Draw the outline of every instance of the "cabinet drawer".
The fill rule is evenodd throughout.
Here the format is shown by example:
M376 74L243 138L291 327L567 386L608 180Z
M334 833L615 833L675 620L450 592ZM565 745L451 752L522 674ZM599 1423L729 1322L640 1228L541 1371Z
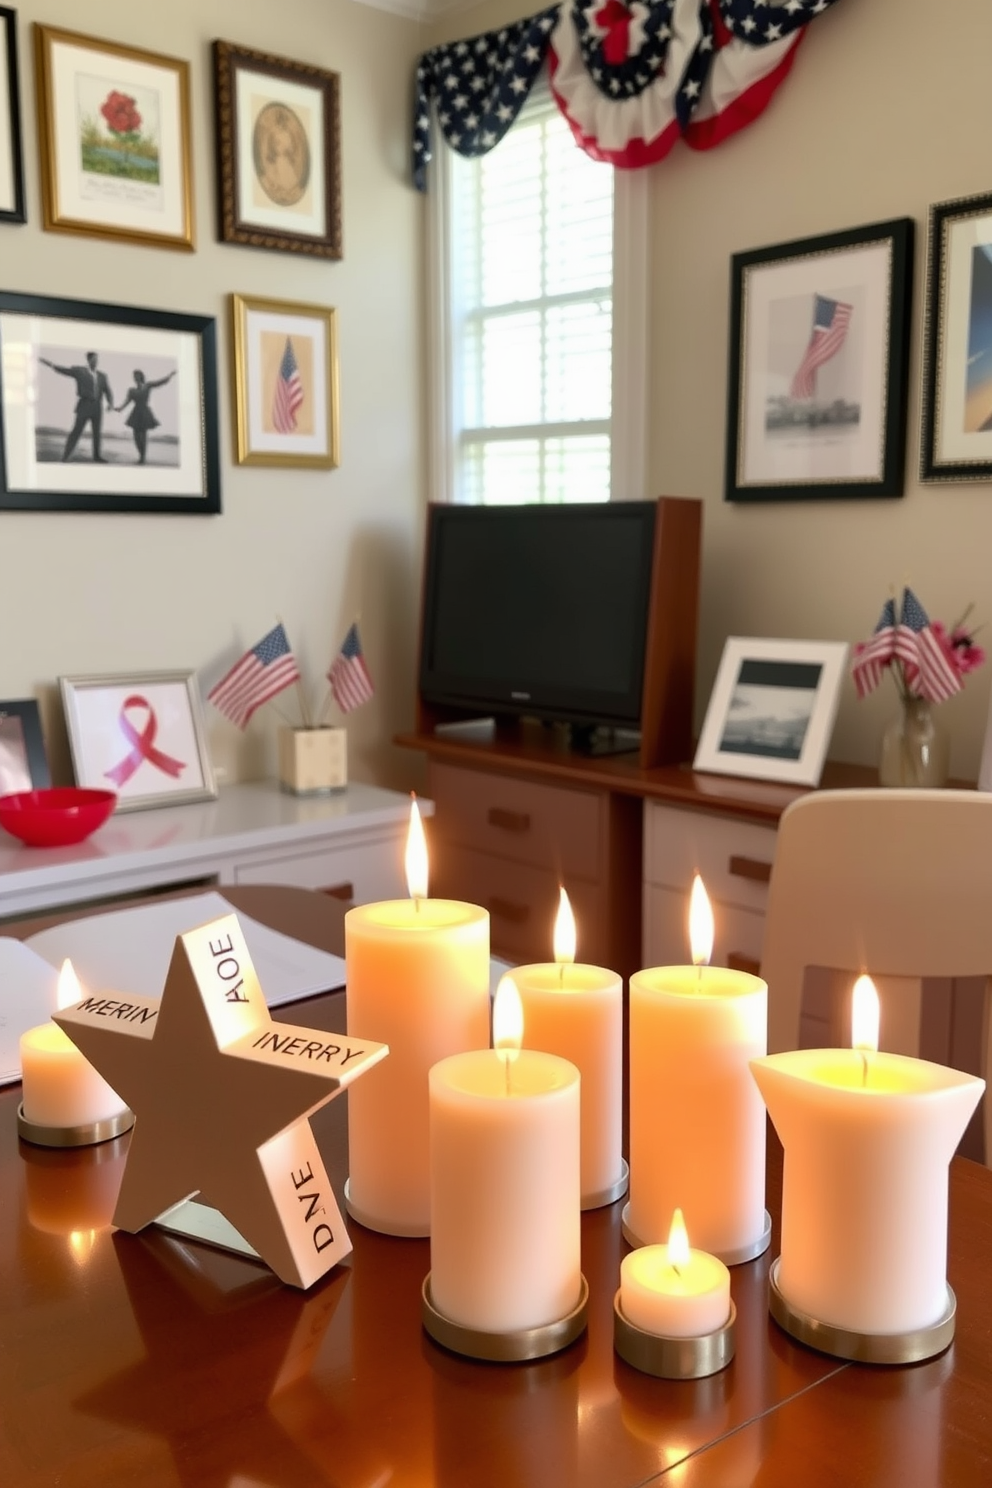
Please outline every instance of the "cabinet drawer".
M554 873L517 864L469 849L445 845L433 874L432 895L469 901L488 909L491 919L491 952L516 963L553 961L553 928L559 900L559 880ZM568 889L578 928L578 960L597 962L601 961L600 927L606 922L600 892L593 884L569 881Z
M645 884L643 907L642 950L644 966L687 965L691 960L688 938L688 895L682 891ZM722 966L733 965L741 969L742 963L751 963L743 969L755 970L761 961L765 917L760 913L714 900L715 942L710 964Z
M568 789L439 764L431 765L430 786L435 805L434 831L447 843L544 869L565 881L570 893L574 878L598 879L604 796L589 791Z
M768 883L775 850L776 829L708 813L686 811L647 803L645 807L645 882L681 891L687 908L693 874L700 873L711 901L764 912L767 903Z
M337 851L326 850L310 853L297 853L237 864L234 871L234 881L239 884L267 884L297 886L312 889L327 889L342 884L352 884L354 903L360 903L408 896L402 869L402 847L398 838L394 849L382 844L352 844Z

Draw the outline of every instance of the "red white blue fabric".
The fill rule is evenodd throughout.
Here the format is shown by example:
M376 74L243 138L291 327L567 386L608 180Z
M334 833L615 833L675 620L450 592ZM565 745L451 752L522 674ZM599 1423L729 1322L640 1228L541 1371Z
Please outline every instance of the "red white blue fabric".
M225 716L239 728L244 729L255 711L264 703L300 679L300 673L281 622L250 649L208 693L208 699Z
M347 713L373 697L374 687L364 657L358 631L357 624L352 624L339 651L328 670L327 677L334 699L343 713Z

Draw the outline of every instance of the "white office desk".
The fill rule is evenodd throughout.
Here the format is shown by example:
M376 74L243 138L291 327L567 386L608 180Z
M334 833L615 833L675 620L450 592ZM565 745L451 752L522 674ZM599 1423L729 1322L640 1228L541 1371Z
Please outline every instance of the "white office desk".
M0 920L60 907L194 883L243 884L269 883L324 889L351 884L356 902L406 896L403 857L409 814L408 795L363 784L351 784L342 794L308 798L290 796L269 781L223 788L217 800L116 814L85 842L68 848L28 848L0 830ZM429 801L419 803L426 815L434 809Z

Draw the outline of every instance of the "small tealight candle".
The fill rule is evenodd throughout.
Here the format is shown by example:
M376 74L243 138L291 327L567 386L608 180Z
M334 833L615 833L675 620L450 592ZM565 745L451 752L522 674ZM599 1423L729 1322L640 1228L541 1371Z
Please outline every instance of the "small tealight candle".
M673 1216L667 1245L651 1245L631 1252L621 1262L620 1308L627 1321L645 1332L669 1338L699 1338L725 1327L730 1317L730 1275L726 1266L715 1257L703 1251L691 1249L681 1209L676 1209Z
M125 1115L127 1106L85 1058L61 1028L50 1021L24 1032L20 1040L20 1058L22 1073L22 1109L24 1121L40 1128L65 1129L79 1128ZM69 959L63 962L58 982L57 1005L60 1010L81 1000L83 992Z

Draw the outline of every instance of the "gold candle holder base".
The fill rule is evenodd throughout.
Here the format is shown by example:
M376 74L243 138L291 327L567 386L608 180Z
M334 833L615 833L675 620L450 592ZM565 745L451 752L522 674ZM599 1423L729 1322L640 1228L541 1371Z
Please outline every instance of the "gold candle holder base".
M629 1166L625 1159L621 1159L621 1169L619 1177L610 1187L598 1193L582 1196L580 1206L583 1212L605 1207L615 1202L626 1194L629 1184Z
M727 1266L739 1265L755 1259L766 1251L770 1245L772 1225L770 1214L765 1210L762 1231L757 1239L738 1249L729 1251L710 1251ZM639 1237L631 1228L629 1222L629 1213L630 1207L629 1203L623 1208L621 1220L623 1236L634 1250L649 1244L664 1243L668 1236L652 1241Z
M97 1121L70 1127L58 1127L42 1125L28 1120L24 1114L23 1102L17 1107L17 1133L22 1140L40 1146L58 1148L69 1148L99 1144L126 1133L133 1127L135 1118L130 1109L125 1108L114 1116Z
M649 1332L632 1323L622 1312L619 1289L614 1296L614 1349L626 1362L639 1371L660 1378L683 1380L699 1379L717 1373L728 1365L734 1356L736 1339L736 1307L731 1299L728 1321L721 1329L699 1337L675 1338Z
M422 1322L425 1330L435 1341L450 1351L479 1360L494 1362L522 1362L542 1358L565 1349L580 1336L587 1326L589 1288L584 1276L580 1275L580 1294L576 1305L568 1315L547 1325L503 1333L488 1332L457 1324L439 1312L432 1301L429 1272L422 1285Z
M365 1228L375 1232L399 1238L427 1238L430 1234L429 1225L414 1225L406 1226L372 1217L353 1203L350 1193L350 1179L345 1181L343 1192L346 1211L350 1217Z
M858 1332L820 1321L795 1307L785 1298L778 1284L780 1257L771 1265L769 1277L769 1310L776 1323L799 1342L829 1355L862 1363L892 1365L907 1365L931 1358L945 1351L952 1342L955 1330L956 1299L951 1287L947 1286L947 1305L940 1319L928 1327L892 1334L872 1334Z

